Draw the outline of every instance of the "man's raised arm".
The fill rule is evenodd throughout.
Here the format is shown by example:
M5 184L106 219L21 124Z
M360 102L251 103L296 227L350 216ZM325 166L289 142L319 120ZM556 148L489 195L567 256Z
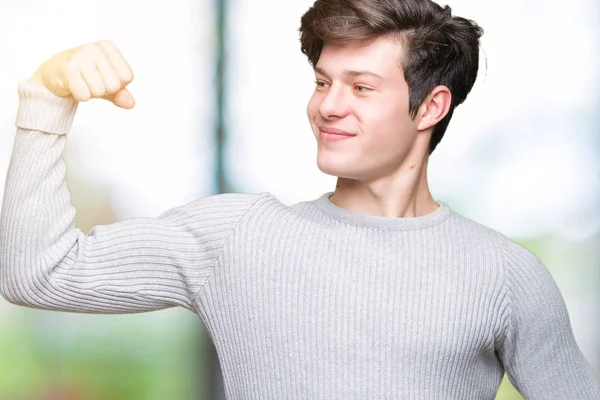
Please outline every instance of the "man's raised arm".
M19 104L16 135L7 177L0 219L0 291L7 300L16 304L45 309L101 313L120 313L149 311L178 305L194 310L196 296L210 275L230 233L259 197L251 195L223 195L207 197L167 211L157 218L135 218L108 225L94 227L87 235L74 226L75 212L65 180L66 167L62 157L69 131L79 102L101 97L123 108L133 108L134 100L126 88L133 78L132 70L112 42L99 42L62 52L46 61L28 81L19 83Z

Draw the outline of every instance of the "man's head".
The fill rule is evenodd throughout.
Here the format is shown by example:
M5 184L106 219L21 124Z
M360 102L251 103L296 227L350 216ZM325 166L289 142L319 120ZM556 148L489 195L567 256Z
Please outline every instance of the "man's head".
M416 140L421 140L424 135L429 139L427 153L431 154L443 136L455 108L464 101L476 79L479 61L479 39L484 31L473 22L459 17L453 17L448 6L443 8L429 0L318 0L301 18L301 49L315 69L318 84L308 107L308 115L315 134L320 137L319 166L328 173L339 176L350 168L349 164L360 164L366 175L379 175L386 170L395 168L408 154ZM354 135L351 139L331 142L327 139L343 138L332 134L336 129ZM360 179L360 173L349 172L349 177Z

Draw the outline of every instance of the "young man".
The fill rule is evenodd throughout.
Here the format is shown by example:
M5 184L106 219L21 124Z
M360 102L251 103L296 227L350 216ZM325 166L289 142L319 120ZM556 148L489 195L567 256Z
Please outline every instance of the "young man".
M168 211L157 218L137 218L94 228L86 235L75 228L62 155L78 102L103 97L126 109L135 105L126 87L134 77L126 61L111 42L100 42L61 52L43 64L28 82L20 83L16 140L7 179L0 225L2 294L13 303L46 309L96 313L132 313L182 306L200 315L213 339L222 365L228 399L493 399L505 371L525 398L599 399L600 383L575 342L562 296L544 265L532 253L497 232L453 212L447 204L433 199L427 185L427 160L444 133L455 107L465 99L477 76L480 27L427 0L318 0L302 18L301 44L316 72L316 90L308 105L308 117L318 143L318 168L339 178L336 190L315 200L287 206L269 194L227 194L206 197Z

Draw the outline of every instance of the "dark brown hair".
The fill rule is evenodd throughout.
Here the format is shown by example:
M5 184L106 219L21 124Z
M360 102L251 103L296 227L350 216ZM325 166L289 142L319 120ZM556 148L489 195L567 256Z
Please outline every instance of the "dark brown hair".
M348 43L367 42L383 35L397 35L404 45L405 55L402 66L409 91L410 116L414 118L421 104L436 86L441 85L447 86L453 96L448 114L434 128L429 148L430 155L444 135L455 108L464 101L473 86L477 76L479 60L479 40L484 30L473 21L452 15L450 6L443 7L429 0L317 0L301 19L300 35L301 49L314 68L325 43L341 45Z

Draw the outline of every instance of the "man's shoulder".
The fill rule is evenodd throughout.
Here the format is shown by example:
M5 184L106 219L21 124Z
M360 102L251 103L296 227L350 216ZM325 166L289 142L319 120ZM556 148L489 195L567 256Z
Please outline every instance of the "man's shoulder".
M196 217L217 219L223 217L239 217L250 213L262 204L267 203L281 204L276 198L269 193L264 192L256 193L227 193L213 194L200 197L164 212L159 218L173 217L175 215L184 215Z
M538 257L529 249L512 238L497 230L458 213L454 213L454 222L461 227L460 232L465 243L475 244L477 249L481 252L488 253L492 253L502 261L501 264L506 273L511 274L546 274L547 270L545 266Z
M456 231L459 232L461 239L466 241L469 243L485 243L499 245L503 245L507 242L513 242L510 238L503 233L489 226L468 217L453 210L453 217L450 222L456 227Z
M461 241L467 244L473 245L478 249L482 251L494 252L504 260L504 264L510 267L521 266L525 265L529 266L538 265L540 262L537 256L529 249L504 233L494 228L458 213L454 212L452 220L456 227L456 232L459 232Z
M280 203L278 199L268 192L256 192L252 193L248 192L226 192L222 193L203 196L196 199L187 204L186 206L195 207L204 207L208 205L212 205L216 207L225 208L233 206L245 206L250 207L255 204L261 202L271 202Z

